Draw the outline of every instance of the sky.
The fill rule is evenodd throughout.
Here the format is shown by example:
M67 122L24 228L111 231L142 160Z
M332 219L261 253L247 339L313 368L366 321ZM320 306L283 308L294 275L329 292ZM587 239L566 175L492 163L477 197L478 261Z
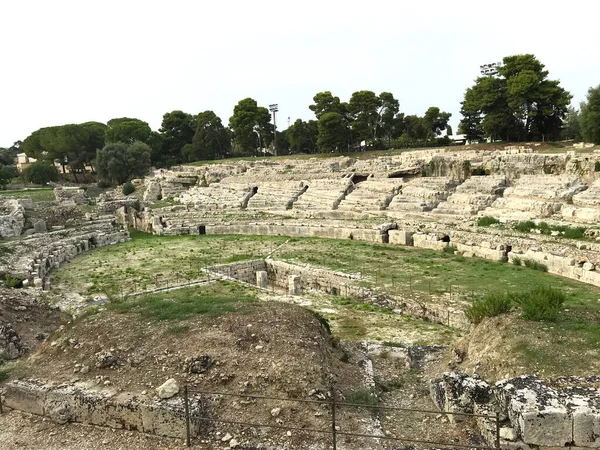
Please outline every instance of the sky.
M455 130L460 119L459 108L466 89L473 85L481 64L501 61L504 56L527 53L535 54L554 78L573 95L573 105L579 105L590 87L600 85L600 33L597 28L600 5L596 0L504 0L500 1L464 0L393 1L319 0L280 1L102 0L47 0L13 1L0 1L0 147L7 147L42 127L90 121L106 122L115 117L132 117L147 121L154 130L159 130L163 114L177 109L193 114L212 109L227 124L236 103L249 96L261 106L278 103L277 129L287 128L288 121L315 119L308 107L316 93L327 90L347 102L354 91L392 92L399 101L401 113L422 115L430 105L452 113L450 123Z

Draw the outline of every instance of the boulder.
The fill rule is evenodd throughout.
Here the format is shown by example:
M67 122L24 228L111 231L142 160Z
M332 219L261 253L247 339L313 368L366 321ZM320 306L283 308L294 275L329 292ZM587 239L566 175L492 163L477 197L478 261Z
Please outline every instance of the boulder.
M164 383L156 389L157 394L159 398L164 399L168 399L178 394L180 388L178 383L175 379L171 378Z

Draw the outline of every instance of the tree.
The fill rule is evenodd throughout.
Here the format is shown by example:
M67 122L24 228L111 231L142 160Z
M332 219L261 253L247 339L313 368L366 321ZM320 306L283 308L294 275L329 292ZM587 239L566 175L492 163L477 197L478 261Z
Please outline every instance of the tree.
M107 143L122 142L127 144L131 144L137 141L147 143L150 141L152 131L148 123L134 118L116 118L108 121L105 133L105 142Z
M463 117L463 119L459 122L458 131L459 134L463 134L468 141L480 141L484 135L484 131L481 124L482 120L480 111L470 111L462 107L460 112ZM463 105L464 101L460 104Z
M566 114L565 118L563 122L561 134L561 139L566 140L574 140L578 141L581 140L580 113L580 112L573 107L569 107Z
M229 130L223 126L221 119L212 111L204 111L196 116L196 130L191 145L185 147L183 151L185 157L187 161L208 160L227 157L231 149L231 136Z
M25 179L31 183L41 185L45 185L49 182L54 182L58 181L59 177L57 170L54 164L44 161L36 161L26 168L24 172Z
M318 135L317 144L322 152L327 152L336 151L343 147L346 141L346 128L344 124L342 115L336 112L329 112L322 115L321 116L318 121Z
M162 122L159 131L162 135L163 139L162 148L162 160L169 165L183 161L182 150L186 145L191 144L196 130L196 118L190 114L184 112L180 110L176 110L169 113L164 114Z
M292 153L315 153L317 150L317 142L318 128L317 121L312 120L308 122L305 122L298 118L286 131L286 137L289 144L291 154Z
M11 165L0 164L0 190L5 190L7 185L11 182L12 179L16 177L17 173L15 167Z
M255 153L261 139L260 147L266 147L271 143L273 136L273 128L270 124L271 115L268 109L263 107L258 107L257 102L251 98L247 98L240 101L234 108L233 114L229 120L229 126L233 132L235 146L235 150L242 155L247 155Z
M379 122L379 110L382 105L382 101L374 92L364 90L353 93L348 104L348 110L352 118L351 126L355 139L359 141L367 140L374 144L376 137L376 129Z
M590 88L587 95L586 101L582 102L580 116L581 133L585 141L600 145L600 85L595 88Z
M444 112L440 111L439 107L431 106L425 113L423 118L424 122L424 126L435 136L441 136L442 132L446 130L451 113Z
M150 147L146 144L141 142L135 142L129 145L122 142L108 143L103 149L98 150L96 158L96 166L98 175L101 180L108 183L117 184L122 184L131 179L137 177L142 177L146 175L151 165L150 155L151 151Z
M335 96L335 98L330 91L325 91L316 94L313 98L314 104L309 105L309 109L314 112L317 119L318 119L324 114L330 112L335 112L341 114L343 117L347 112L347 104L341 103L339 97Z
M572 96L560 86L559 81L547 79L549 73L544 69L544 65L531 54L504 57L503 64L499 67L497 76L488 76L476 78L475 85L466 90L463 106L463 111L473 117L481 116L481 127L487 136L509 140L541 139L554 138L558 136ZM465 128L471 128L466 123Z
M399 101L394 98L393 94L386 92L382 92L379 96L381 103L378 113L379 117L378 126L380 130L377 134L382 138L387 138L387 146L391 146L391 139L395 136L397 126L403 121L404 115L403 114L399 115Z

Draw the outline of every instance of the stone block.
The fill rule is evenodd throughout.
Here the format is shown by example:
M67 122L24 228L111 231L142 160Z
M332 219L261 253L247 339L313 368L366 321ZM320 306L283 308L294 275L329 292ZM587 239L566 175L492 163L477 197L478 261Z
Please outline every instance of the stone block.
M256 274L256 285L261 288L266 289L268 286L268 281L267 272L265 271L257 271Z
M47 231L46 224L47 223L43 220L40 220L34 223L34 227L35 233L42 233Z
M296 295L300 294L301 290L301 277L298 275L290 275L288 278L288 291L290 295Z
M408 231L400 230L388 230L389 242L391 244L404 245L413 246L413 233Z

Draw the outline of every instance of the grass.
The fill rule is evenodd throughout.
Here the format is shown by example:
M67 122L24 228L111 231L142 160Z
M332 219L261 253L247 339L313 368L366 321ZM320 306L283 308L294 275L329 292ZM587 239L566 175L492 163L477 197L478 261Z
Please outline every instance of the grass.
M345 398L344 403L355 405L361 405L359 406L354 406L355 408L366 407L373 412L377 412L380 401L376 393L373 389L364 388L352 391L345 391L343 394Z
M530 269L531 269L543 272L547 272L549 270L548 269L547 265L543 264L531 259L524 259L522 262L524 266Z
M239 311L246 305L255 301L255 297L251 295L243 295L236 293L237 287L228 283L218 282L213 286L203 289L199 289L195 287L182 289L156 294L142 296L134 300L128 300L121 302L113 302L107 305L107 309L121 313L136 312L146 319L158 321L173 320L185 320L198 315L204 315L218 317L230 312ZM177 332L183 332L180 328Z
M51 201L55 200L53 189L47 188L42 188L40 189L11 190L0 190L0 197L5 196L12 196L18 198L29 198L34 202Z
M588 240L587 236L585 235L586 227L571 227L563 225L551 225L546 222L541 222L538 224L530 220L528 221L520 221L512 227L517 231L525 233L529 233L533 230L538 230L540 234L549 235L555 234L558 237L579 240Z
M483 227L491 226L491 225L500 223L501 222L497 219L493 217L489 216L483 216L478 218L477 225Z

